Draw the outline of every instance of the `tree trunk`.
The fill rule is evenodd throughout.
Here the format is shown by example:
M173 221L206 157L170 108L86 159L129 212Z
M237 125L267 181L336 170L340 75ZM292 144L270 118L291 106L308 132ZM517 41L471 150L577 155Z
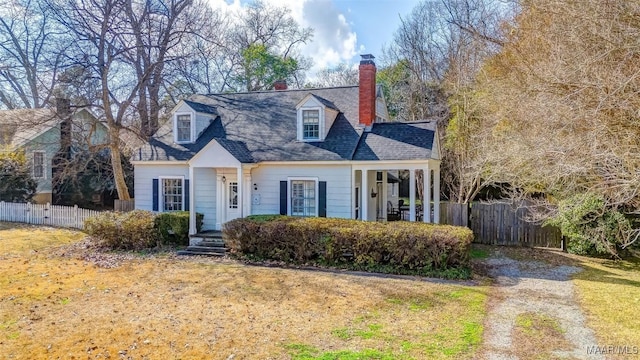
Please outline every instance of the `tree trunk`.
M125 180L124 171L122 166L120 149L119 146L120 142L119 133L119 129L116 125L110 128L110 142L109 147L111 155L112 168L114 181L118 195L119 200L130 200L129 191Z

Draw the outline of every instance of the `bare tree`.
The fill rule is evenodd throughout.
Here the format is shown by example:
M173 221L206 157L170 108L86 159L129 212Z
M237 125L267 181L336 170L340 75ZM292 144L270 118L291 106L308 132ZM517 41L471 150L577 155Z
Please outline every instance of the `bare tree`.
M192 0L173 0L161 1L143 0L137 1L115 0L52 0L48 3L56 18L73 36L75 40L68 54L75 64L97 81L98 100L96 104L105 120L110 132L109 146L115 184L120 199L129 199L129 193L122 168L120 131L124 128L141 129L144 136L150 136L158 128L161 108L160 100L166 81L165 65L190 54L181 52L186 48L179 46L186 36L198 33L204 24Z
M236 13L229 14L225 17L216 12L206 17L210 20L203 34L188 37L181 43L191 51L190 56L177 59L166 65L171 75L171 82L166 85L167 94L173 101L194 93L207 93L263 90L271 88L274 80L287 80L291 86L301 86L304 80L304 73L310 66L310 61L299 52L300 46L311 39L312 29L302 28L292 17L288 8L274 6L261 1L256 1L243 7Z
M308 69L310 65L309 61L298 52L300 46L312 38L313 32L311 28L302 28L292 17L288 8L273 6L263 1L259 0L245 7L239 15L239 26L229 35L232 42L232 51L241 55L241 63L235 64L237 69L236 86L241 86L248 91L268 89L272 87L274 79L269 75L273 75L284 78L278 80L287 80L295 82L296 86L300 87L304 78L304 71Z
M0 12L0 104L9 109L24 108L42 108L50 101L56 76L64 61L63 53L69 41L52 17L49 9L37 0L21 0L12 2L10 6L4 6Z
M131 40L135 47L130 51L123 52L127 60L134 68L139 83L138 90L138 96L136 105L140 122L141 133L145 136L151 136L158 129L161 106L160 101L161 91L166 80L165 65L170 62L189 57L193 51L178 45L190 35L199 37L206 26L204 16L211 13L210 9L204 4L198 2L196 7L193 0L170 0L156 1L147 0L138 2L130 1L125 3L127 7L125 13L131 28Z
M479 88L482 93L483 116L490 122L495 143L500 150L501 177L512 184L520 193L538 198L548 211L540 213L547 218L557 215L559 203L573 198L573 204L564 204L566 212L584 205L581 195L588 194L602 203L598 214L588 215L601 218L608 213L635 214L640 206L640 123L640 66L637 60L640 55L637 39L640 35L640 24L637 20L640 10L637 2L618 0L603 2L594 0L575 2L539 0L524 2L522 12L516 24L509 29L509 40L500 53L487 64ZM615 238L623 248L638 239L639 229L619 226ZM584 224L591 224L587 217Z
M494 0L462 0L442 1L424 1L417 5L409 16L402 20L400 28L396 31L394 44L384 52L389 64L381 70L381 77L392 112L400 120L409 121L430 118L438 121L440 132L443 136L443 180L445 193L451 200L463 203L471 201L482 188L493 183L494 179L487 170L491 163L488 159L485 146L481 144L486 136L485 128L478 113L473 86L484 61L500 50L504 41L500 26L513 17L513 4Z
M326 68L319 71L316 76L315 80L306 84L305 87L310 88L316 88L340 86L344 86L357 85L359 81L358 69L354 67L350 67L347 63L342 63L332 68Z

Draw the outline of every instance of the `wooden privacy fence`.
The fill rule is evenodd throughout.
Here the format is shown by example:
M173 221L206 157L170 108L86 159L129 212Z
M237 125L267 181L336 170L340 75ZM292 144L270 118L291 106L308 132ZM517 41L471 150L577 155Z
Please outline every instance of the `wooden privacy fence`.
M16 203L0 202L0 221L16 222L39 225L46 225L82 229L84 228L84 221L89 217L99 215L98 211L79 208L76 206L62 206L46 204Z
M468 204L462 204L450 202L442 202L440 205L440 215L441 223L446 224L453 225L469 227L469 224L468 222L469 218L468 212L469 208Z
M525 220L528 211L525 207L516 208L510 204L496 203L475 203L469 204L441 203L441 223L463 226L468 226L473 232L476 243L496 245L528 246L562 248L562 238L560 230L555 227L538 225Z
M135 204L134 199L127 200L123 200L115 199L114 202L114 211L122 212L126 212L131 211L135 209Z

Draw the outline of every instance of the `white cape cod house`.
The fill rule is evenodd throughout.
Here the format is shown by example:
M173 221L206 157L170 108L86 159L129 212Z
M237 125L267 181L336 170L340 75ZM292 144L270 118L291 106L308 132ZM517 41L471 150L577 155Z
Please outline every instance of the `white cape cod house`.
M376 69L372 56L366 54L360 64L360 81L358 86L294 90L281 90L226 94L195 95L179 103L172 112L172 121L160 129L131 159L135 167L135 208L156 211L187 210L191 212L190 234L195 234L195 212L204 214L204 230L220 229L225 222L240 217L257 214L284 214L296 216L314 216L386 221L388 206L398 207L388 201L389 196L386 184L389 171L410 170L410 196L407 221L439 222L440 154L435 122L423 121L405 123L389 121L385 102L375 84ZM421 217L415 201L416 171L423 172L426 206Z

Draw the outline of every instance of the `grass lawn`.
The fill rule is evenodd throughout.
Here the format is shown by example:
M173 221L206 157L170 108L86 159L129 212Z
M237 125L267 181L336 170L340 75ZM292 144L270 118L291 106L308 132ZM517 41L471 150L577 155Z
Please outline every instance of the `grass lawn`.
M9 359L67 358L150 358L157 359L200 358L226 359L233 355L238 359L465 359L473 357L481 342L488 289L483 286L467 286L284 269L246 266L229 260L185 259L168 254L149 257L138 256L113 268L102 268L80 258L58 255L60 246L80 241L85 235L77 232L0 223L0 354Z
M595 259L581 258L577 261L586 270L575 275L574 280L577 288L578 298L588 317L588 325L594 329L600 343L593 345L629 347L629 351L637 353L630 356L635 358L640 357L640 318L637 313L640 308L640 262L599 260ZM620 358L629 358L630 354L624 355L618 354ZM613 354L609 354L609 358L617 358Z

